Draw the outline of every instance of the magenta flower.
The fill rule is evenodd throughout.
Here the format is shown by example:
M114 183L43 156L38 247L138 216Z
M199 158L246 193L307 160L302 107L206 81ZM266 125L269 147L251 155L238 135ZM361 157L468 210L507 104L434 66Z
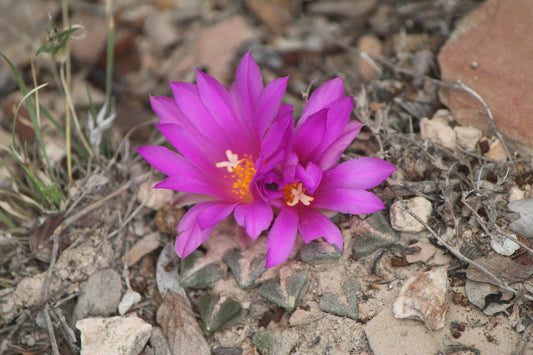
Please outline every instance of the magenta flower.
M267 267L278 265L288 258L293 248L298 232L306 244L320 237L342 250L343 246L343 238L337 226L326 216L337 212L353 214L365 214L374 212L385 207L379 198L366 190L378 185L395 171L395 167L383 160L375 158L361 158L351 160L338 164L341 155L359 132L363 125L356 121L349 121L353 106L353 97L344 97L344 87L341 79L333 79L318 88L311 96L293 133L292 125L285 125L285 136L291 137L285 143L284 156L276 161L266 162L260 169L268 168L269 172L259 171L258 176L259 191L264 199L279 209L279 213L272 226L267 238Z
M311 96L295 129L291 105L281 104L288 78L280 78L264 86L257 65L249 52L242 60L237 70L235 82L228 91L210 76L197 71L197 85L178 82L170 83L175 98L157 97L151 99L153 109L160 117L158 128L179 153L161 146L146 146L136 149L152 166L169 176L155 187L190 193L198 203L188 211L179 223L175 247L178 257L186 257L206 240L218 223L233 213L235 220L253 240L269 228L276 212L276 217L268 234L266 267L277 265L288 259L299 232L305 244L320 237L342 250L344 240L339 230L327 216L335 213L366 214L385 208L379 198L366 190L377 185L387 178L395 169L390 163L374 158L360 158L338 164L341 155L359 132L363 124L349 119L353 108L353 97L344 97L344 88L341 79L331 80L316 90Z
M197 84L170 82L174 97L153 97L151 101L153 109L160 117L157 127L180 154L161 146L144 146L136 149L151 165L168 176L154 187L174 190L195 194L200 202L189 210L179 223L175 249L179 257L186 257L206 240L218 223L233 213L236 221L251 238L255 239L270 226L273 216L272 207L263 200L252 182L256 173L258 159L263 160L263 142L266 132L280 112L281 100L286 90L287 78L276 79L264 87L259 69L249 52L242 60L237 70L235 82L228 91L212 77L197 70ZM274 150L278 147L267 147Z

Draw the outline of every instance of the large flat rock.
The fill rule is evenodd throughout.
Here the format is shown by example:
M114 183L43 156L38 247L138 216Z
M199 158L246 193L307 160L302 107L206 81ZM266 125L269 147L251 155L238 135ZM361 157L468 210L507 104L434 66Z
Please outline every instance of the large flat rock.
M448 82L460 80L481 95L492 111L498 128L504 136L533 152L533 115L533 101L530 96L533 91L533 67L530 62L533 55L533 42L530 37L533 32L533 7L529 0L488 0L462 20L438 56L443 81ZM491 130L488 117L482 105L471 95L460 90L442 89L440 93L442 102L450 108L456 120L463 125L476 127L485 131Z

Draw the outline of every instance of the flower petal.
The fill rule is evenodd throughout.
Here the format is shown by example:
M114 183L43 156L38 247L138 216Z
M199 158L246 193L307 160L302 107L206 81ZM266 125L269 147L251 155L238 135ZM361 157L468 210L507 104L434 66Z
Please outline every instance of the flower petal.
M375 158L362 157L344 162L325 172L320 188L325 190L335 188L360 189L366 190L374 187L378 185L390 176L396 169L393 165L388 162L381 159Z
M322 179L323 173L320 167L312 162L309 162L305 169L300 165L297 166L296 171L296 176L302 183L305 188L309 193L313 194L317 188L320 184Z
M344 151L350 144L359 133L361 129L364 125L357 121L350 121L346 127L344 131L339 137L339 138L332 143L315 162L320 166L323 171L328 170L337 163L341 156Z
M317 112L322 109L325 108L333 101L343 98L344 94L344 88L342 80L343 79L337 78L330 80L322 85L313 92L306 105L303 111L300 119L297 124L297 128L304 123L310 115Z
M213 145L212 142L199 135L192 134L178 125L172 124L162 124L157 126L160 131L175 148L179 152L187 159L205 173L213 174L217 174L216 161L217 162L224 161L226 160L225 151Z
M304 242L308 243L318 238L322 237L330 244L335 244L341 252L343 248L343 237L338 227L328 218L321 213L311 208L306 208L299 212L299 218L298 229Z
M249 151L246 153L253 155L257 154L259 150L259 146L256 140L252 142L250 125L240 119L234 110L231 99L227 91L218 81L206 74L198 70L197 73L197 84L200 97L203 104L226 134L233 147L242 146L244 141L245 147L258 147L253 151ZM237 153L242 154L242 151Z
M301 164L305 164L310 160L311 156L310 156L313 151L322 144L327 127L327 109L323 109L308 117L305 123L298 126L295 132L294 137L293 146L295 151L298 155Z
M168 123L179 124L188 121L174 99L167 97L150 97L150 100L153 111L159 116L159 123Z
M151 145L147 146L143 146L135 149L146 161L158 170L168 176L175 175L194 175L199 173L195 167L187 160L177 153L163 146L158 146Z
M273 212L271 207L262 200L258 199L249 204L241 204L235 208L234 215L236 222L241 226L245 228L245 232L254 240L265 230L270 226L273 218Z
M262 79L259 67L255 62L250 52L248 52L242 59L237 69L236 74L235 83L230 89L230 93L237 107L240 109L241 117L251 119L255 114L254 104L259 96L263 87Z
M279 214L273 224L267 238L267 246L266 267L268 268L278 265L286 260L290 255L293 249L297 234L298 214L293 208L282 208Z
M355 215L371 213L386 208L382 202L377 196L370 192L364 190L346 189L331 189L326 191L319 190L314 196L314 199L312 203L312 208L320 208L337 211L343 213L347 213Z
M176 237L175 250L178 256L182 258L187 256L199 247L202 243L206 241L215 227L224 217L219 220L213 220L210 227L203 229L201 229L198 223L198 215L205 210L222 203L219 201L207 201L199 204L191 208L182 218L178 226L178 236Z
M171 88L175 97L175 101L184 115L188 118L182 125L188 133L196 137L206 137L213 144L219 147L223 150L230 148L230 142L229 138L217 121L211 114L204 105L201 99L196 85L188 83L178 82L170 82Z
M256 103L257 134L259 138L263 137L268 127L269 127L276 116L280 108L281 101L285 93L287 85L288 77L279 78L269 83L262 91Z
M221 188L211 181L204 177L184 175L182 176L171 176L166 178L162 181L154 186L154 188L160 188L174 190L174 191L208 195L222 199L230 199L229 193L227 188Z
M294 128L294 121L292 114L293 109L291 105L282 104L279 110L278 115L267 132L262 142L261 153L262 157L266 159L283 149L290 149Z
M226 218L235 210L236 204L234 203L230 203L217 201L213 201L212 205L207 207L200 212L197 217L197 223L201 230L203 230L217 224L221 221Z

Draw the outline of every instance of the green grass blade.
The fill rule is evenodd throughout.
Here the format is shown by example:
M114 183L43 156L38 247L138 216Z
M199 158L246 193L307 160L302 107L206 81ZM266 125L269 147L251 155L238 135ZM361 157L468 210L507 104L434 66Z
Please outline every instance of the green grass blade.
M33 99L31 97L27 97L25 100L26 105L35 133L40 149L46 161L49 171L52 172L51 164L48 158L44 144L40 127L36 113L34 109ZM15 76L18 83L20 89L24 97L30 92L25 84L21 74L18 70L8 58L0 51L0 55L4 58L10 67Z

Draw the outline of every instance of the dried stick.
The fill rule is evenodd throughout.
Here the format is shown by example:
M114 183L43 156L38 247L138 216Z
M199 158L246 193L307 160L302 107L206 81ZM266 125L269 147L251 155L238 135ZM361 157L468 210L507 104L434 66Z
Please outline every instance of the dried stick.
M129 180L128 182L118 189L112 193L100 200L85 208L74 215L69 217L64 221L64 225L68 225L90 212L94 210L109 200L117 196L121 193L129 188L132 184L132 180Z
M464 196L463 198L462 196L461 201L476 217L476 219L478 223L486 234L492 237L494 235L489 230L487 226L479 214L465 201ZM533 249L530 248L526 245L517 239L512 238L503 232L500 227L498 227L495 223L494 225L499 233L504 237L519 245L533 255Z
M49 338L52 347L53 355L59 355L58 347L54 332L53 325L50 318L50 311L48 301L48 297L51 281L53 271L58 252L59 247L58 234L54 232L53 239L53 245L51 259L50 264L48 269L43 292L43 301L45 304L43 311L44 316L48 330Z
M54 355L60 355L58 348L57 342L54 331L50 316L49 304L47 303L46 302L43 312L46 323L48 330L49 337L52 348L52 351Z
M400 209L408 213L426 228L440 243L446 247L448 251L461 260L475 267L484 273L497 283L499 287L513 293L517 295L518 291L512 288L502 281L495 275L490 271L462 254L462 253L442 239L432 228L417 215L410 211L400 206Z
M28 317L28 313L24 313L17 319L16 323L5 338L3 339L1 344L0 345L0 355L4 354L8 347L8 342L11 338L18 330L26 320Z

